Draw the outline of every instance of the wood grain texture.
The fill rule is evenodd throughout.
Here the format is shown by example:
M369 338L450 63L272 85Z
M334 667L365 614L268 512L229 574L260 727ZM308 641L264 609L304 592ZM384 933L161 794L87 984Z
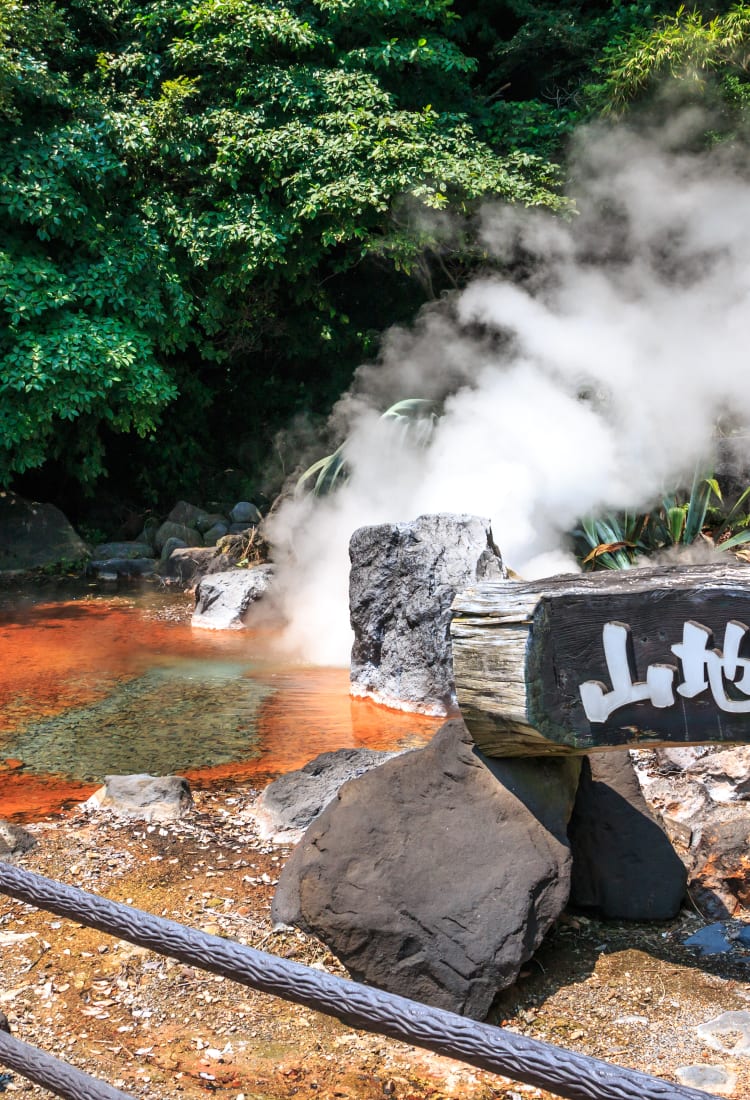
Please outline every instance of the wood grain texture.
M750 660L750 570L746 565L723 564L706 566L646 568L622 572L556 577L533 582L484 582L460 593L453 602L452 638L455 682L459 706L479 748L489 756L580 753L630 746L750 742L750 713L732 713L750 705ZM602 639L606 623L621 623L629 628L627 646L630 678L636 687L646 681L649 670L662 665L672 669L673 704L654 705L649 697L617 706L605 721L591 721L582 701L581 684L600 683L605 694L614 686ZM696 683L672 648L680 649L686 622L705 627L704 673L707 686L688 697L680 693L681 685ZM723 663L727 623L749 628L726 675Z

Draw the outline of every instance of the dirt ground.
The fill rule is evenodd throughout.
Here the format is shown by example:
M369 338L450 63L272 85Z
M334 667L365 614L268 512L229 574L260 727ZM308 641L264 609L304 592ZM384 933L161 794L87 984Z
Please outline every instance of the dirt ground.
M375 1035L353 1031L338 1022L4 898L0 896L0 1005L14 1034L136 1096L156 1100L204 1100L208 1093L227 1100L285 1100L292 1097L422 1100L547 1100L551 1095ZM681 941L704 924L697 913L685 911L668 925L605 923L566 913L514 985L498 997L491 1020L515 1031L674 1081L677 1066L714 1065L734 1074L731 1096L750 1100L750 1056L709 1049L696 1033L697 1026L729 1010L750 1010L750 955L737 946L730 954L701 959ZM196 793L196 813L178 824L162 826L116 820L110 813L77 811L29 826L39 844L18 860L23 867L191 926L339 974L346 972L321 943L298 932L272 930L269 906L279 871L289 853L260 841L247 811L255 792L240 789ZM15 1073L0 1073L0 1091L48 1095Z

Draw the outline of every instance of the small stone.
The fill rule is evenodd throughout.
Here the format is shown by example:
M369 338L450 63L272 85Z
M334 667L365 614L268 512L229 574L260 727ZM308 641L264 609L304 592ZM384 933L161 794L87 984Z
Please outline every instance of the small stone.
M20 826L0 819L0 858L7 859L15 857L27 851L36 845L37 841L29 832Z
M701 955L711 955L727 953L733 948L726 936L726 927L721 921L706 926L683 941L685 946L698 949Z
M696 1030L698 1035L709 1047L720 1052L733 1055L750 1055L750 1011L742 1010L726 1012L712 1020L698 1026ZM726 1045L721 1038L724 1034L735 1038L739 1036L732 1045Z
M174 821L187 815L193 809L193 800L187 780L180 776L166 776L156 777L145 774L136 775L107 776L103 787L92 796L85 805L90 810L101 808L108 809L122 817L161 822Z
M730 1096L736 1084L736 1074L718 1067L698 1064L689 1066L677 1067L674 1073L680 1084L699 1089L710 1089L712 1092Z
M236 503L229 513L229 517L233 524L256 525L260 523L262 519L261 514L258 509L253 503L246 501L242 501Z

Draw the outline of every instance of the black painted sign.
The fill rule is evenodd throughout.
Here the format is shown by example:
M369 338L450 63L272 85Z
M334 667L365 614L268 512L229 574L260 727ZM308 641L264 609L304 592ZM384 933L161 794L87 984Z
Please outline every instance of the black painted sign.
M575 749L655 742L692 743L750 741L750 591L702 588L612 593L558 593L554 598L542 597L535 611L527 651L528 718L531 724L552 740Z

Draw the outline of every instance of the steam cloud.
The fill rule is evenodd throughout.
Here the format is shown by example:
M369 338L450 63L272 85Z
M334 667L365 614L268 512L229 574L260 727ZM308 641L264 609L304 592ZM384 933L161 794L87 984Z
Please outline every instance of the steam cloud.
M747 371L750 306L750 191L745 162L736 154L682 152L685 124L679 121L656 138L623 128L581 134L573 160L575 214L565 221L545 213L489 206L482 215L482 238L489 251L512 265L514 278L482 277L453 299L425 309L411 331L395 330L386 337L380 363L362 368L334 411L352 473L347 485L326 498L289 500L271 521L288 646L314 663L348 665L351 637L348 618L348 540L357 526L405 521L427 512L463 512L489 516L506 564L527 578L578 570L563 538L581 516L603 509L646 508L664 491L691 477L696 461L712 462L716 420L746 423L750 417L750 382ZM444 409L427 446L420 446L379 414L392 403L406 397L433 397Z

